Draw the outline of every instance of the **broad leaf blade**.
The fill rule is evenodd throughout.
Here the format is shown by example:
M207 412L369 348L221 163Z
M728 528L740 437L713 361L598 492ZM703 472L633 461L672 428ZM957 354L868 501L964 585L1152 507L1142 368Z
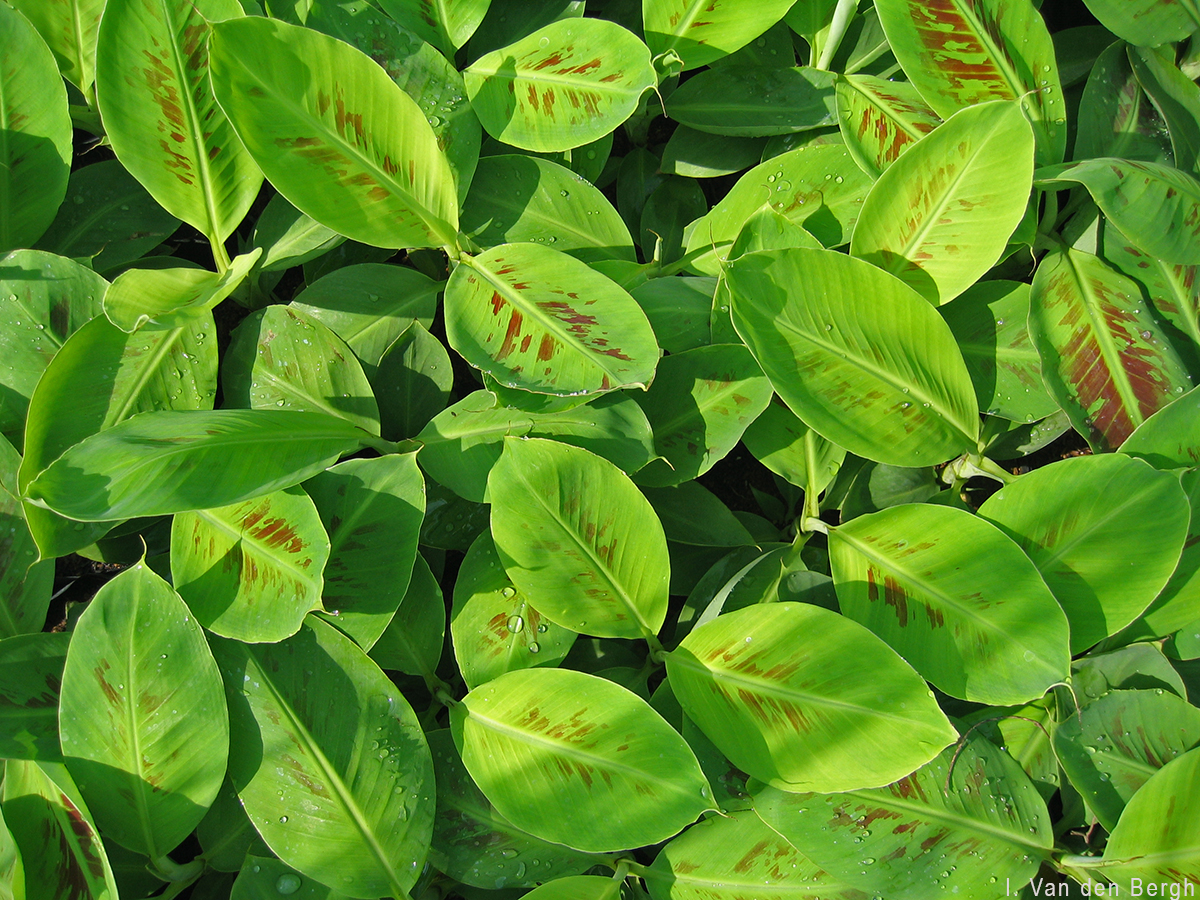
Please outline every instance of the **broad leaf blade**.
M968 373L949 329L929 304L896 278L864 262L834 252L794 249L748 254L730 265L729 283L733 296L733 322L780 396L802 420L820 434L857 455L895 465L914 466L934 464L975 448L979 429L977 404Z
M1028 0L942 0L934 5L919 0L882 0L875 6L890 46L910 80L936 113L946 118L959 109L994 100L1020 101L1037 137L1037 159L1043 164L1060 162L1064 156L1067 134L1065 124L1066 108L1050 35L1036 7Z
M360 242L385 247L438 247L456 244L457 200L454 178L420 107L366 56L345 43L310 30L263 18L248 18L215 25L212 43L214 91L246 147L270 180L295 206L319 222Z
M994 705L1019 703L1040 698L1052 684L1065 680L1069 669L1068 622L1039 573L1020 548L994 526L962 510L933 504L906 504L861 517L830 530L830 555L841 611L882 637L932 683L951 696Z
M98 821L106 836L132 850L156 858L175 848L198 824L220 788L225 771L229 744L228 718L219 674L199 624L190 620L188 608L170 586L141 562L106 584L89 605L74 631L63 675L61 714L62 744L66 764L97 811Z
M709 64L745 46L779 21L793 4L787 0L658 0L643 0L642 5L646 41L655 56L674 50L683 60L685 70Z
M12 5L27 17L46 41L54 55L61 73L86 95L90 95L95 78L97 33L100 18L105 6L105 0L14 0Z
M1033 279L1029 329L1042 360L1043 376L1051 394L1095 449L1115 449L1149 416L1192 387L1191 377L1150 310L1145 307L1137 285L1093 255L1072 249L1056 249L1044 256Z
M612 682L579 672L557 669L528 669L507 673L473 690L451 713L451 727L465 767L490 802L513 824L539 837L589 852L606 852L660 841L675 834L712 806L711 791L692 752L681 737L644 700Z
M4 33L6 65L0 68L0 254L14 248L32 246L49 227L66 192L72 154L72 127L68 111L66 92L53 57L40 35L23 15L6 5L0 8L0 31Z
M835 123L834 73L808 67L774 67L730 65L708 70L695 76L669 95L666 107L667 115L687 127L711 134L733 136L756 137L795 133L826 127Z
M300 632L282 643L250 645L213 638L213 650L225 681L231 721L230 775L248 814L272 851L303 874L357 897L406 896L420 874L430 840L434 812L432 759L414 712L394 686L357 646L331 626L310 618Z
M694 629L667 658L667 677L685 712L740 770L787 791L824 790L839 791L884 785L932 759L956 734L929 695L923 680L892 650L864 628L821 607L787 602L758 604L719 617Z
M63 668L65 664L69 634L36 633L13 636L0 641L0 719L4 724L3 735L0 739L0 754L7 759L36 759L58 762L62 757L59 742L58 710Z
M463 72L472 106L488 134L500 141L522 149L544 152L568 150L595 141L624 122L634 111L643 92L657 83L648 49L627 30L614 23L600 19L568 19L552 23L506 47L484 55Z
M187 222L214 241L224 241L244 217L257 194L263 178L217 104L209 80L209 23L245 15L236 0L154 0L142 3L119 2L107 5L100 25L98 41L97 99L108 135L119 160L171 214Z
M490 5L490 0L382 0L381 5L388 14L453 59L454 52L468 41L485 16Z
M914 144L935 129L942 122L911 84L904 82L891 82L868 75L855 74L839 77L836 90L839 126L849 152L868 175L875 179Z
M446 322L448 342L470 363L509 387L555 395L605 392L624 387L644 387L651 381L659 350L649 324L637 303L621 288L577 259L536 244L511 244L498 246L457 266L446 287Z
M440 586L424 557L417 553L406 592L394 614L384 630L370 650L370 656L380 667L401 672L433 681L441 658L445 634L446 614L444 597ZM336 625L341 615L335 617L332 611L328 616L321 616ZM351 627L360 632L364 629L352 620Z
M880 177L866 199L851 245L851 253L896 275L936 305L948 302L967 288L999 260L1014 229L1024 216L1033 174L1033 136L1018 106L1013 103L987 103L959 111L917 144Z
M1182 40L1195 31L1200 24L1195 7L1188 2L1171 2L1165 3L1160 0L1084 0L1091 13L1110 31L1134 45L1152 47L1163 43Z
M161 412L141 415L71 447L27 487L25 496L36 504L85 522L167 514L234 503L299 483L362 445L366 433L339 419L315 412L222 410L211 412ZM242 465L232 470L227 464L230 452L237 452Z
M1071 652L1077 653L1126 626L1148 606L1170 578L1182 551L1191 514L1187 498L1174 475L1156 471L1142 461L1108 454L1067 459L1036 470L1007 485L980 507L979 513L1016 541L1031 558L1066 613L1071 627Z
M227 271L220 275L203 270L186 268L153 270L131 269L118 276L104 296L105 315L115 326L130 334L149 324L164 327L174 327L195 321L229 296L245 279L262 253L257 249L250 253L236 257Z
M321 607L322 571L330 552L330 543L312 500L297 486L231 505L179 513L173 517L170 556L172 583L204 627L216 634L246 642L281 641L298 631L307 612Z
M503 455L489 475L492 529L497 551L512 582L544 616L572 630L603 637L638 638L656 634L665 620L669 571L665 536L648 502L622 472L610 463L590 452L548 440L507 438Z

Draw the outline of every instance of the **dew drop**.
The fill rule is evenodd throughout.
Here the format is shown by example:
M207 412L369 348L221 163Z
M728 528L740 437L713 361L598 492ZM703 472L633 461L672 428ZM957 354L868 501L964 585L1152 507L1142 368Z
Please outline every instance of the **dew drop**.
M279 876L276 882L275 887L278 894L285 895L290 895L296 893L299 889L301 885L301 880L297 875L290 873Z
M288 816L284 815L279 818L279 823L282 824L286 824L288 821Z
M528 645L528 649L529 653L533 654L537 654L540 650L540 646L537 642L533 642Z
M501 592L502 596L506 598L512 598L515 594L515 589L511 587L505 587Z
M524 618L518 615L509 616L507 623L508 630L512 633L520 633L524 628Z

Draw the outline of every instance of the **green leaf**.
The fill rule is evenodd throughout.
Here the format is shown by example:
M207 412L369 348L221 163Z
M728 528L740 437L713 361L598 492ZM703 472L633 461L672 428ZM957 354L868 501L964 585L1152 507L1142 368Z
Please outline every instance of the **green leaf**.
M1157 469L1195 467L1200 464L1200 421L1197 417L1197 410L1200 405L1200 389L1193 389L1155 413L1135 429L1119 448L1120 453L1145 460Z
M416 464L415 453L345 461L317 475L303 486L315 504L330 543L329 560L324 564L321 598L325 609L331 611L329 620L367 651L377 641L405 598L417 553L417 541L425 506L424 482Z
M0 254L14 248L32 246L50 225L66 193L72 155L72 128L65 90L54 59L42 37L22 14L6 6L0 8L0 30L5 36L5 57L11 61L0 73Z
M589 875L580 875L558 879L544 883L525 895L533 900L622 900L622 881L613 877Z
M454 52L468 41L483 19L489 8L490 0L381 0L380 4L387 14L453 59Z
M60 721L62 748L67 766L98 813L98 823L107 837L132 850L157 859L176 847L198 824L216 796L225 773L229 742L229 727L220 677L199 623L190 621L188 608L167 583L140 562L103 586L80 618L72 638L63 675Z
M319 278L298 294L289 306L326 326L345 342L360 360L368 377L372 377L385 352L414 321L419 321L426 329L431 328L437 305L437 296L444 286L411 268L375 263L342 266Z
M298 208L322 224L353 239L380 247L442 247L456 244L457 198L454 177L419 106L363 53L332 37L273 20L253 17L214 25L211 43L213 89L246 148L276 188Z
M1117 455L1099 455L1066 459L1032 471L1002 488L980 507L980 516L998 526L1028 554L1067 615L1071 629L1071 652L1078 653L1126 626L1143 611L1166 584L1180 557L1190 518L1189 501L1173 475L1156 471L1144 462Z
M215 100L209 79L211 22L244 16L236 0L154 0L140 3L120 2L106 6L98 37L97 99L107 133L119 160L171 214L187 222L214 241L223 242L244 218L257 194L263 178Z
M247 642L280 641L297 632L307 612L321 607L322 571L330 553L330 542L312 500L300 488L295 486L231 505L178 513L172 522L170 559L172 582L202 626L216 634Z
M986 103L957 112L881 175L863 205L860 221L854 233L850 252L899 277L935 305L948 302L972 284L999 260L1011 235L1025 213L1033 171L1033 136L1016 103Z
M237 872L248 853L263 855L269 852L248 817L230 781L227 776L214 802L197 828L196 836L204 852L206 863L212 869L223 872Z
M1132 240L1139 249L1170 264L1199 264L1200 260L1197 239L1200 233L1200 182L1181 170L1151 162L1108 158L1101 158L1038 170L1035 183L1039 186L1075 183L1084 185L1103 212L1123 234L1136 236Z
M607 198L581 176L551 161L524 155L497 155L480 160L464 209L461 227L480 246L486 248L505 243L531 242L545 244L587 262L603 259L635 260L632 240L625 225Z
M111 325L105 317L98 316L71 336L55 356L38 383L31 400L18 486L23 494L35 477L70 447L133 416L150 410L211 408L216 389L217 343L211 314L184 327L128 335ZM26 518L43 557L64 555L93 543L109 526L84 526L26 504ZM75 494L80 484L73 482L67 492ZM130 485L140 493L142 485Z
M658 900L793 900L806 897L834 900L866 900L868 895L838 882L799 853L749 809L724 817L710 817L667 844L644 874L651 898Z
M794 0L672 0L643 0L642 5L646 42L655 57L672 50L682 59L686 70L709 64L747 45L779 21L793 4Z
M371 658L381 667L425 678L428 683L436 684L435 673L441 658L446 626L446 611L442 590L424 557L417 553L406 593L391 620L370 651Z
M403 696L357 646L331 626L310 617L300 632L282 643L251 645L213 638L213 650L225 681L231 721L230 775L248 815L269 847L278 857L304 875L356 897L406 896L420 874L430 840L434 810L432 759L415 714Z
M1052 848L1053 834L1046 804L1014 760L982 736L973 735L959 745L946 748L935 760L896 782L878 789L834 794L790 794L767 788L755 796L755 808L764 821L801 853L834 876L875 896L882 892L891 900L923 900L936 880L938 890L973 900L990 900L998 895L999 882L1015 888L1028 882Z
M706 277L662 277L652 279L634 288L630 292L647 317L662 348L669 353L681 352L711 343L709 320L717 279Z
M671 355L660 363L654 383L639 401L653 429L655 448L661 459L653 462L637 476L637 483L661 487L688 481L706 472L733 449L746 429L771 401L772 387L749 351L742 344L717 344Z
M1164 765L1200 742L1200 711L1182 699L1160 690L1114 691L1082 707L1078 716L1069 717L1056 727L1053 739L1055 752L1065 772L1105 829L1112 832L1130 799Z
M1200 24L1195 6L1185 2L1172 2L1164 3L1159 0L1085 0L1088 10L1110 31L1134 45L1150 47L1173 41L1183 40L1195 31Z
M1071 418L1072 423L1097 451L1119 446L1145 419L1192 387L1191 379L1152 311L1144 306L1138 285L1091 254L1065 248L1053 250L1042 258L1032 283L1029 330L1042 361L1043 378L1052 396Z
M934 702L923 680L892 650L863 627L832 612L803 603L760 603L722 616L693 630L667 658L667 676L684 711L738 768L754 777L788 791L822 790L841 791L883 785L931 760L956 734Z
M65 767L60 764L15 760L7 760L3 788L3 815L21 854L29 900L117 900L118 891L102 841L91 815Z
M1090 653L1072 664L1072 682L1078 696L1083 697L1084 706L1112 690L1149 690L1166 689L1182 698L1187 698L1187 689L1179 673L1157 645L1138 642L1112 651Z
M807 67L782 67L742 66L728 65L702 72L689 80L669 96L666 107L668 117L698 131L727 136L758 137L807 131L835 124L834 73Z
M0 814L0 896L7 900L26 897L24 869L19 849L11 832Z
M261 250L256 249L250 253L236 257L224 274L218 274L199 269L184 268L151 270L133 268L124 272L116 278L104 296L104 311L109 320L124 332L133 333L148 324L164 327L172 327L189 323L201 318L239 287L261 255Z
M547 24L562 19L584 17L585 0L551 0L532 6L523 0L491 0L486 15L471 39L469 49L471 55L477 56L504 46L532 33Z
M577 634L547 619L529 603L505 572L491 534L486 532L478 537L467 552L455 582L451 618L451 630L455 657L468 689L472 689L508 671L536 666L553 666L562 661L575 641Z
M490 473L488 481L492 532L501 561L514 584L544 616L568 629L602 637L640 638L657 633L665 620L669 571L665 536L649 503L618 467L587 451L548 440L507 438L503 454Z
M166 211L117 160L106 160L77 169L71 173L66 198L53 222L37 243L40 248L74 259L89 258L93 269L103 272L134 261L161 243L177 230L180 220Z
M860 456L895 465L915 466L934 464L975 449L979 432L978 409L969 375L949 328L926 301L896 278L860 260L827 251L794 249L750 254L731 264L728 278L733 297L733 322L777 392L793 412L822 436Z
M1146 882L1165 882L1184 884L1200 880L1200 834L1194 826L1200 809L1200 748L1196 748L1169 762L1149 779L1128 803L1106 846L1103 859L1103 874L1121 888L1131 892L1135 880L1143 890ZM1171 809L1172 815L1162 815L1165 809Z
M847 148L860 167L872 178L876 178L914 144L941 124L941 120L928 106L914 87L906 82L893 82L867 75L841 75L836 86L838 123Z
M341 455L362 447L366 434L343 420L321 414L295 411L223 410L210 412L161 412L146 414L97 434L71 447L26 487L26 497L35 504L85 522L158 515L227 505L295 485L329 466ZM238 468L227 465L232 452L238 455Z
M686 481L676 486L664 487L642 487L642 492L651 503L662 524L668 540L672 542L707 547L730 547L754 544L754 540L749 531L717 496L696 481Z
M588 450L610 461L628 474L641 469L655 455L650 423L636 402L627 395L604 396L591 403L560 412L533 414L498 406L494 395L486 391L477 391L438 414L416 438L424 445L419 461L435 480L469 500L483 503L489 473L501 455L505 437L545 437Z
M451 712L451 729L468 773L498 811L519 828L544 839L589 852L603 852L655 843L672 836L713 806L709 787L689 746L642 698L603 678L569 670L536 668L509 672L471 691Z
M1103 254L1106 260L1140 285L1148 295L1153 308L1164 317L1178 332L1167 331L1186 364L1194 358L1200 343L1200 266L1171 264L1142 252L1110 223L1104 227ZM1183 336L1184 340L1176 341L1177 334ZM1189 346L1187 339L1191 340L1196 346Z
M686 250L689 255L700 253L692 262L694 270L709 275L719 274L727 252L747 221L761 209L765 200L778 212L813 235L826 247L838 246L849 241L865 197L872 181L853 160L843 145L814 145L800 148L771 158L743 175L729 192L692 228Z
M495 809L471 779L463 765L449 730L439 730L428 734L436 776L437 809L430 860L438 869L460 882L489 890L508 885L523 886L585 871L604 859L541 840L514 826Z
M844 449L823 438L809 428L787 408L777 403L770 403L764 411L747 429L743 437L743 442L752 455L773 472L792 484L807 490L810 486L819 493L830 485L840 469L847 453Z
M1170 164L1173 159L1170 134L1161 116L1141 86L1132 68L1126 46L1121 42L1115 42L1098 57L1083 91L1078 114L1078 134L1073 155L1080 160L1099 157L1112 157Z
M13 0L12 5L29 19L49 46L62 74L86 95L90 95L95 78L97 33L99 21L105 6L105 0Z
M347 900L345 895L310 878L306 879L295 869L276 858L247 854L241 864L240 871L228 895L229 900L277 900L282 895L291 897L295 900ZM194 889L193 896L199 892Z
M244 320L235 331L223 361L222 377L226 405L256 409L284 408L339 417L371 434L378 435L380 430L378 408L366 375L346 344L322 323L311 319L298 309L273 304Z
M10 314L0 321L0 356L7 364L0 380L0 431L20 433L23 429L29 401L38 380L52 358L71 334L100 312L102 299L109 284L90 270L70 260L37 250L18 250L0 258L0 298L4 298Z
M1020 101L1037 139L1037 159L1042 165L1062 161L1068 136L1065 124L1066 109L1051 37L1036 7L1027 0L951 0L931 6L918 0L881 0L875 7L891 48L910 80L936 114L946 118L960 109L995 100Z
M0 755L7 759L36 759L57 762L62 758L59 742L58 708L62 673L66 658L69 635L58 633L31 633L0 639L0 719L4 724L0 739Z
M830 558L841 611L882 637L932 683L949 695L992 705L1016 704L1041 697L1052 684L1065 680L1069 669L1068 622L1037 570L1018 546L992 524L960 509L928 504L900 505L830 529Z
M428 332L420 321L413 321L396 339L385 352L371 379L371 385L380 411L381 433L385 440L396 440L415 436L447 405L454 379L451 357L442 343Z
M760 162L765 141L758 138L739 138L710 134L680 125L673 132L662 152L661 169L663 173L695 178L711 178L735 173Z
M663 179L647 199L643 207L638 234L644 257L650 260L656 259L660 263L674 263L682 257L688 224L708 212L708 202L702 189L695 180L671 175Z
M312 260L344 242L345 238L296 209L282 194L275 193L255 223L252 244L264 251L258 265L260 272L280 271Z
M623 289L575 258L536 244L509 244L496 247L476 257L466 259L454 270L446 287L446 328L449 344L471 364L506 386L560 396L602 392L650 384L659 353L650 325L636 303Z
M376 7L367 2L347 3L336 0L318 0L310 9L305 24L346 42L367 54L385 70L394 82L421 107L454 176L460 203L466 197L479 156L482 129L467 97L463 78L453 64L454 54L445 55L419 38L410 27L378 14ZM463 6L462 0L448 0L452 6ZM478 5L482 0L466 0L467 4ZM447 0L432 0L441 4Z
M620 25L600 19L565 19L550 24L508 46L482 56L463 72L467 93L484 128L493 138L521 149L546 152L568 150L596 140L623 123L633 113L643 92L657 83L647 47Z
M1174 64L1174 53L1168 48L1161 51L1131 46L1126 48L1127 58L1142 89L1149 95L1161 117L1168 127L1168 134L1160 134L1158 139L1169 139L1174 163L1180 170L1196 172L1200 164L1200 88ZM1163 161L1169 164L1172 160L1169 156Z
M1053 414L1059 408L1044 386L1040 358L1031 341L1027 325L1030 306L1030 289L1028 284L990 279L971 286L952 302L938 308L954 335L972 379L979 407L984 413L1019 422L1032 422Z

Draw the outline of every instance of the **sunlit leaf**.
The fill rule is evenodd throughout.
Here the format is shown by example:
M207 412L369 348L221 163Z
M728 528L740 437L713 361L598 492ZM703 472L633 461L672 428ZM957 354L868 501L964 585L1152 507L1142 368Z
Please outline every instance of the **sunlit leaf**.
M90 94L95 78L97 32L100 18L105 6L105 0L15 0L11 5L24 14L37 29L53 53L63 77L67 78L85 94Z
M1158 0L1084 0L1088 9L1108 30L1135 45L1150 47L1172 41L1182 40L1195 31L1200 24L1200 13L1188 2L1162 2Z
M1154 309L1186 338L1173 344L1186 362L1194 358L1200 343L1200 266L1194 265L1171 264L1141 251L1116 228L1107 223L1104 229L1103 252L1105 259L1143 287ZM1188 346L1186 339L1190 339L1196 346ZM1171 333L1173 343L1176 335Z
M713 806L709 787L688 745L645 701L609 680L575 671L538 668L509 672L471 691L451 712L451 727L465 767L490 802L513 824L539 837L585 851L602 852L655 843L673 835Z
M380 4L389 15L453 58L454 52L468 41L488 11L489 0L381 0Z
M239 288L262 253L257 249L249 253L236 257L227 271L220 275L203 270L186 268L149 270L133 268L119 275L104 295L104 311L109 320L124 332L133 333L148 324L164 327L172 327L196 321Z
M219 790L226 768L229 737L227 713L219 675L199 623L191 620L188 608L170 586L141 562L103 586L75 626L63 674L60 728L64 758L83 795L91 801L105 836L136 852L158 858L174 848L196 827Z
M811 430L787 408L778 403L771 403L747 429L743 437L743 442L752 455L773 472L794 485L807 489L809 484L819 492L828 487L841 467L846 451Z
M745 46L779 21L793 4L794 0L680 0L642 0L643 19L647 45L655 56L673 50L683 59L685 70L709 64Z
M868 175L876 178L914 144L942 123L910 83L886 81L869 75L856 74L839 77L836 90L839 127L849 152Z
M1137 79L1123 43L1115 42L1098 57L1083 92L1078 113L1078 133L1074 154L1077 159L1108 157L1166 163L1171 162L1171 138L1161 117Z

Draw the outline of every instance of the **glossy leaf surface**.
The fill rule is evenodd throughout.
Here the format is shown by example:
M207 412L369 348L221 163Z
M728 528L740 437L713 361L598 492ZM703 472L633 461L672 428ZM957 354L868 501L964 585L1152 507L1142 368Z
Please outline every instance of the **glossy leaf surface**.
M712 809L711 791L691 750L682 739L643 699L605 679L570 670L529 669L507 673L473 690L451 713L451 727L465 767L490 802L513 824L539 837L585 851L600 852L657 842L676 833L707 809Z
M940 462L974 447L978 432L977 405L967 370L948 328L927 302L896 278L864 262L826 251L796 249L748 254L731 265L729 277L734 324L779 395L799 417L820 434L857 455L889 464L912 466Z
M381 5L388 14L417 33L424 39L453 58L454 51L465 44L482 21L489 7L489 0L382 0Z
M34 633L17 635L0 640L0 718L4 723L4 732L0 740L0 754L7 759L37 759L56 762L62 759L59 743L58 709L62 675L69 639L67 635Z
M219 790L225 772L229 741L228 719L219 674L200 627L178 595L142 562L104 585L75 627L63 674L60 735L66 764L95 811L107 837L134 851L157 857L173 849L196 827Z
M11 5L24 14L36 28L53 52L62 76L86 93L90 91L95 79L97 32L100 18L105 6L104 0L16 0Z
M1114 454L1063 460L1031 472L1000 490L979 508L980 516L994 523L1029 555L1066 613L1071 627L1071 651L1077 653L1124 627L1145 609L1166 583L1180 556L1191 513L1186 497L1173 475L1156 471L1143 462Z
M825 790L838 791L883 785L931 760L956 734L928 694L924 681L892 650L862 626L819 607L787 602L758 604L719 617L694 629L667 658L667 677L685 712L738 768L756 778L788 791ZM847 750L847 734L852 735L853 751Z
M1195 31L1200 24L1196 9L1185 2L1165 3L1156 0L1086 0L1087 7L1106 28L1134 45L1150 47L1171 41L1182 40Z
M178 513L173 520L171 538L171 571L173 584L203 626L214 633L246 642L279 641L297 632L307 612L321 607L323 569L330 552L330 542L312 500L297 486L231 505Z
M404 896L417 879L428 848L434 812L432 759L413 710L373 662L347 638L320 620L309 619L300 632L283 643L250 645L214 638L213 649L223 675L230 706L232 744L229 774L250 818L272 851L303 874L355 897Z
M1142 459L1159 469L1194 467L1200 464L1200 428L1197 415L1200 404L1200 393L1194 388L1153 415L1140 425L1120 446L1120 453Z
M161 412L144 415L74 445L29 485L25 495L36 504L86 522L171 513L231 504L299 483L360 446L365 433L346 422L323 414L293 411L223 410L210 412ZM244 465L233 471L226 466L227 454L235 448Z
M799 132L832 125L835 120L834 88L836 77L831 73L808 67L789 67L737 66L732 65L711 69L692 78L671 94L666 106L668 116L690 128L711 134L748 137L757 137Z
M441 658L446 625L446 608L441 588L424 557L418 553L415 558L407 589L398 607L377 641L370 648L370 656L380 667L426 678L428 683L434 678ZM335 625L340 625L341 615L321 616ZM342 627L344 631L362 630L351 620L351 628Z
M962 510L936 505L906 504L861 517L830 530L830 552L833 575L842 612L882 637L929 681L951 696L996 705L1013 704L1035 699L1068 674L1068 621L1036 568L1017 545L994 526Z
M876 178L914 144L940 124L941 120L928 106L914 87L906 82L891 82L865 74L854 74L838 78L836 91L839 126L849 152L868 175Z
M490 249L455 269L446 288L447 340L467 361L506 386L545 394L575 395L649 384L659 355L654 335L639 306L624 290L577 259L536 244L507 244Z
M851 245L851 253L899 277L935 305L948 302L972 284L997 261L1025 212L1033 171L1033 136L1018 106L1013 103L987 103L959 111L917 144L880 177L866 199Z
M506 47L482 56L463 72L467 92L484 128L496 139L521 149L545 152L568 150L599 139L631 116L643 92L657 83L646 47L621 26L599 19L564 19L548 25Z
M544 616L568 629L598 636L636 638L657 632L665 619L669 568L663 529L646 499L617 467L588 451L547 440L508 438L502 456L489 475L489 496L492 506L492 531L500 558L512 582Z
M166 209L217 242L228 237L246 214L261 185L261 175L217 103L209 79L209 23L244 16L237 0L154 0L150 2L121 2L106 6L98 35L97 101L118 159Z
M198 319L230 295L243 282L261 254L261 250L235 257L230 267L223 275L190 268L150 270L132 268L117 277L104 296L104 313L111 322L123 331L133 333L148 324L164 327L177 326Z
M314 31L263 18L248 18L215 26L212 43L214 91L249 152L270 180L295 206L319 222L355 240L382 247L437 247L456 243L457 210L455 180L420 107L366 56L348 45ZM346 203L343 190L354 200Z
M763 3L747 0L643 0L642 5L646 42L655 56L673 49L683 60L685 70L709 64L739 49L759 36L782 18L792 4L785 0L767 0Z

